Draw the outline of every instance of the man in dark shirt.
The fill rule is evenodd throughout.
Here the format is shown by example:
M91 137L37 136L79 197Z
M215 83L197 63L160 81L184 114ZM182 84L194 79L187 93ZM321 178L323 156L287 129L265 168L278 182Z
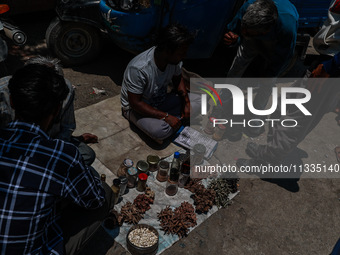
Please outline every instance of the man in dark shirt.
M103 215L109 211L105 202L105 192L99 178L95 176L85 164L77 148L73 145L58 139L53 140L46 134L58 117L62 104L68 93L68 88L63 77L52 68L37 64L29 64L17 71L9 82L9 90L11 97L11 104L15 111L15 120L0 130L0 254L64 254L65 249L63 239L63 231L58 223L59 215L64 211L57 208L57 202L67 203L71 202L85 209L105 210ZM72 223L77 227L77 222Z

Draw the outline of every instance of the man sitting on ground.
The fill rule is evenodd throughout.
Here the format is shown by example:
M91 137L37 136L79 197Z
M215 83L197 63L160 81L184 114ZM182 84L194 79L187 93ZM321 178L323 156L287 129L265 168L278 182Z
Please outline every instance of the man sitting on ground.
M52 128L49 130L48 134L53 138L57 138L67 142L70 142L77 146L83 158L86 165L91 165L96 157L95 153L92 148L87 145L89 143L97 143L99 138L95 135L89 133L85 133L80 136L73 136L72 133L76 128L76 124L74 112L74 90L70 80L65 79L69 92L63 103L61 111L59 116L59 120L53 124ZM8 89L8 83L11 77L12 76L7 76L0 79L0 127L4 127L14 119L14 110L11 108L10 103ZM58 60L39 56L29 59L26 64L38 64L50 67L57 71L60 75L64 75L61 67L58 63Z
M179 25L171 25L162 30L159 36L157 45L143 52L130 61L125 71L121 92L121 102L123 115L151 138L160 143L165 139L172 135L182 124L181 122L182 118L189 118L191 114L199 109L200 105L200 96L188 93L181 75L182 65L182 61L186 55L188 49L193 40L193 35L189 33L187 29ZM177 93L167 93L168 87L171 83Z
M45 65L35 64L28 64L17 71L9 81L10 102L15 111L15 120L0 131L0 227L0 249L2 254L75 254L99 225L100 221L108 215L110 204L105 203L105 195L110 195L109 191L105 194L102 183L84 163L79 151L74 145L58 139L52 139L46 134L57 119L64 101L68 94L69 90L63 77L57 73L55 69ZM71 213L67 215L62 215L63 219L70 220L74 233L80 226L84 227L78 232L71 234L61 226L68 225L60 221L60 214ZM75 211L68 210L70 201L83 210L72 216ZM91 218L82 218L90 212ZM63 236L68 241L63 243Z

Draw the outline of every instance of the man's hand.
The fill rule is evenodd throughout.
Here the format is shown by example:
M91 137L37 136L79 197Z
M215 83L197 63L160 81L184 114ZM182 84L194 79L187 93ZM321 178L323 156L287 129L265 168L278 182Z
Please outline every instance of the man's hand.
M224 35L223 40L225 45L231 45L235 43L238 39L239 35L236 34L230 31L225 34Z
M180 128L181 125L181 121L176 117L172 115L168 115L165 119L165 123L166 121L170 126L176 130Z
M327 78L331 76L324 70L323 65L324 64L319 64L312 72L310 77L315 78Z
M320 93L326 81L326 77L327 78L331 76L324 70L323 65L324 64L319 64L312 72L309 78L324 78L322 79L308 79L308 83L307 88L312 94L315 91L317 91L317 93Z
M90 143L98 143L98 137L96 135L88 133L85 133L81 135L83 142L87 144Z

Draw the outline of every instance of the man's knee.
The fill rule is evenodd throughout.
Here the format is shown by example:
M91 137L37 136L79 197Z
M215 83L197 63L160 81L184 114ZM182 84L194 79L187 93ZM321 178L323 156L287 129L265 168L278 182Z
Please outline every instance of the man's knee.
M164 121L161 121L157 120L158 123L155 123L155 125L151 125L146 129L146 133L152 138L156 140L164 140L173 134L173 129L169 124Z
M93 149L86 144L82 142L78 145L78 147L79 151L82 156L84 160L84 163L89 166L93 163L96 157L96 155Z

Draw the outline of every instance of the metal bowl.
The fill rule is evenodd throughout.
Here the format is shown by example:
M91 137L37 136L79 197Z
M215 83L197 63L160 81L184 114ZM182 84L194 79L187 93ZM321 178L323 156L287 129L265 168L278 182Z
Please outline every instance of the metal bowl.
M130 229L127 234L126 239L127 247L129 251L132 255L153 255L157 253L159 242L159 235L157 230L153 227L149 225L145 224L137 224L130 228ZM137 246L132 243L129 238L129 234L134 230L136 229L140 229L141 228L146 228L156 234L157 238L157 242L151 246L147 247L143 247Z

